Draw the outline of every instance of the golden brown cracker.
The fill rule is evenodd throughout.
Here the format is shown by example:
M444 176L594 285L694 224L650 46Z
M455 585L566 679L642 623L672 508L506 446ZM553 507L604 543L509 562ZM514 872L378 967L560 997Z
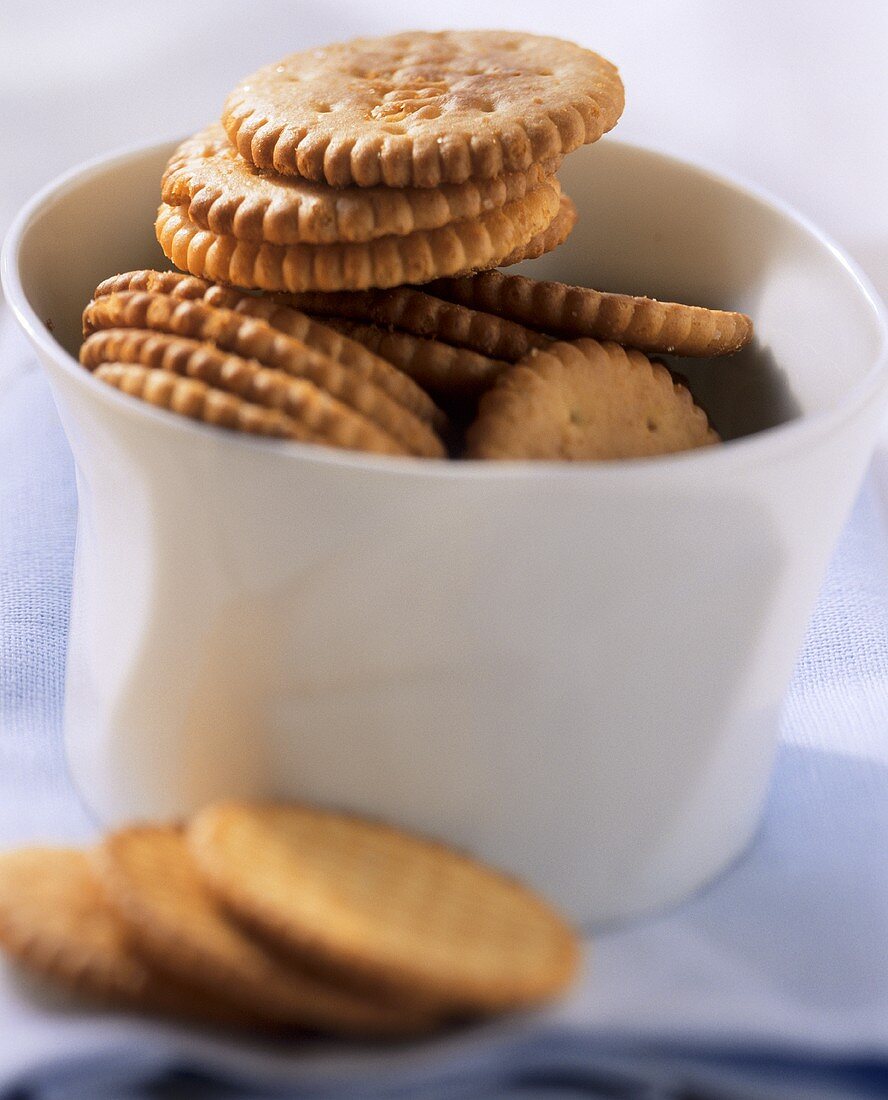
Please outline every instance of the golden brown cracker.
M420 282L494 266L549 225L557 214L560 196L557 180L552 176L522 198L469 220L453 223L434 230L418 230L405 236L388 235L365 243L275 245L242 240L199 227L189 219L185 208L161 204L155 224L156 236L166 256L179 268L197 276L250 288L281 291L364 289Z
M95 377L131 396L137 397L149 404L212 425L246 433L284 439L308 441L299 422L278 411L246 402L235 396L193 379L180 377L164 371L127 363L102 363L93 370Z
M467 458L592 461L668 454L717 443L718 437L686 388L675 382L666 368L650 362L641 352L583 338L573 343L562 342L531 354L502 375L481 400L478 417L467 433Z
M477 397L492 385L498 375L510 366L508 362L491 358L466 348L456 347L431 338L343 318L327 317L325 323L392 363L426 389L442 398L459 397Z
M113 1005L202 1020L217 1024L255 1026L258 1018L220 998L205 996L199 989L168 978L148 964L135 949L127 927L107 901L86 853L72 848L30 848L0 854L0 944L9 955L27 969L78 995Z
M165 294L187 299L203 299L208 291L214 284L206 280L177 271L170 270L136 269L109 277L100 282L93 292L92 300L127 291L138 291Z
M360 39L293 54L245 79L228 97L221 118L233 146L255 167L343 186L436 187L442 184L495 177L565 153L595 140L615 125L623 109L623 87L615 66L596 54L560 39L506 31L412 32L385 37Z
M335 188L298 177L286 177L254 169L232 147L218 122L181 144L173 154L162 179L162 200L169 205L182 207L194 226L244 241L281 245L309 244L364 243L388 235L405 236L418 231L436 230L452 223L476 218L522 198L555 172L559 158L489 179L430 188L353 187Z
M105 363L132 364L185 376L217 390L224 390L251 404L277 411L287 417L288 437L303 442L383 454L402 455L409 453L406 447L372 421L303 378L297 378L277 369L261 367L256 361L223 352L211 344L149 330L129 329L106 329L90 335L80 349L80 362L92 371Z
M230 309L264 320L273 327L331 358L381 388L394 400L439 430L446 426L446 417L424 390L404 372L393 367L391 362L377 355L357 341L352 340L301 312L267 298L177 272L159 272L148 270L138 270L116 276L99 284L94 293L94 298L127 291L144 291L203 301L209 305Z
M308 1028L344 1036L385 1037L403 1036L430 1031L433 1021L412 1009L375 1002L279 956L275 956L228 918L202 882L181 829L170 826L135 826L108 836L98 850L96 864L110 904L127 926L142 956L160 971L203 991L208 996L234 1001L253 1014L290 1027Z
M716 310L647 298L601 292L587 288L497 272L483 272L466 278L437 281L428 287L432 293L476 309L486 310L519 323L525 323L562 338L584 337L614 341L643 351L702 357L730 354L746 345L753 336L753 323L746 314Z
M382 326L388 326L419 336L423 336L475 351L491 358L514 362L526 355L531 348L544 346L550 342L548 338L526 326L461 305L447 302L418 288L404 286L382 291L323 293L317 292L275 296L278 300L314 315L342 317Z
M429 425L392 399L378 386L298 340L273 328L263 320L192 299L178 300L168 295L145 292L121 292L93 300L84 311L84 332L111 327L152 329L211 343L223 350L306 379L377 424L401 443L412 455L442 458L444 449L440 439Z
M205 879L226 907L281 947L392 990L403 989L452 1011L495 1011L538 1003L562 991L575 975L578 959L577 938L557 914L523 886L447 848L382 825L330 812L295 806L254 806L230 802L199 812L189 828L190 847Z
M571 233L577 221L577 210L570 198L562 194L558 212L552 223L523 246L518 248L501 262L500 266L508 266L533 259L552 251L563 243Z

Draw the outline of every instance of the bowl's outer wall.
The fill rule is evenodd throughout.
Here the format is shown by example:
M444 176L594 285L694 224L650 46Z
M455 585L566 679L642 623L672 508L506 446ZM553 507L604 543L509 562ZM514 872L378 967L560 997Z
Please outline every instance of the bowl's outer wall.
M580 919L610 920L675 900L713 874L744 845L755 826L775 746L778 710L822 572L873 445L882 404L866 401L812 444L736 461L643 462L606 470L434 471L430 464L336 463L297 448L256 445L145 410L80 375L57 351L40 346L77 465L80 506L67 681L66 740L74 777L104 822L181 814L213 797L234 795L296 797L348 807L438 835L526 878ZM586 228L536 270L636 289L750 308L802 411L826 410L861 377L877 355L879 327L863 292L830 251L776 211L692 168L616 144L569 159L565 180ZM151 218L163 156L155 151L106 171L45 208L22 241L23 284L36 310L74 347L79 309L99 278L156 258L140 219ZM798 312L798 278L816 301L839 296L825 355L805 342L818 321ZM695 209L710 219L687 251L674 247ZM103 235L92 233L90 201L97 187L108 189ZM61 255L73 239L84 251L75 275Z

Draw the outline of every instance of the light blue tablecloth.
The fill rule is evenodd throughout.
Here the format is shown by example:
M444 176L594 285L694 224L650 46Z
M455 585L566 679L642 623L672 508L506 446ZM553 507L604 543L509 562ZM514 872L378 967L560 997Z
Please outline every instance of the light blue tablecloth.
M599 936L585 980L571 999L549 1011L393 1052L322 1045L264 1046L123 1016L106 1016L50 1000L5 970L0 975L0 1098L129 1098L153 1096L514 1098L595 1096L644 1098L745 1097L888 1097L888 531L885 520L881 457L871 473L832 565L786 707L782 749L764 824L753 848L713 886L671 913ZM60 705L75 515L71 463L42 374L0 313L0 487L0 845L88 838L93 831L66 778L60 742Z

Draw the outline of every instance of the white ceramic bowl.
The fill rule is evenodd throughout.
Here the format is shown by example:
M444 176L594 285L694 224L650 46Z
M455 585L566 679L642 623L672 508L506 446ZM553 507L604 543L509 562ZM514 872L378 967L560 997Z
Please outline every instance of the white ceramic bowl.
M105 822L178 813L219 795L293 796L347 807L437 835L525 877L578 917L606 921L678 899L716 872L743 847L755 827L775 746L778 711L823 570L870 454L888 393L885 316L863 278L837 250L798 215L750 188L667 156L607 139L568 158L561 175L581 214L567 246L527 267L574 282L745 310L757 321L758 348L721 363L680 364L724 435L767 429L714 449L662 459L591 465L441 463L384 459L238 437L156 411L95 381L75 363L81 310L97 281L120 270L165 264L151 234L160 173L171 146L138 149L80 168L43 192L22 212L5 245L2 276L10 302L47 370L77 465L80 510L68 665L65 734L72 771L86 799Z

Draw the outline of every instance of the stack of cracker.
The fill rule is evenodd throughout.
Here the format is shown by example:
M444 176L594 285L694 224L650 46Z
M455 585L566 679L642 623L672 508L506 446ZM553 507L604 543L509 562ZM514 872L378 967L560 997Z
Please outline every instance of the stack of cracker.
M623 108L623 87L615 67L595 53L559 39L501 31L407 33L294 54L246 79L228 98L220 121L181 144L167 165L155 229L164 252L185 273L133 271L101 283L84 314L83 364L105 382L160 406L231 429L388 455L440 458L595 460L663 454L717 443L718 436L684 384L648 353L707 356L734 352L751 339L752 323L741 314L540 282L491 270L550 252L567 238L577 217L555 174L564 156L613 128Z
M164 175L156 231L164 251L176 265L197 276L269 291L333 290L383 288L511 264L554 247L569 234L575 215L554 174L563 156L614 127L623 109L623 88L615 67L593 52L557 39L498 31L406 33L351 42L292 55L244 80L228 97L221 121L181 145Z
M456 852L381 824L303 806L226 803L205 808L186 825L137 825L110 834L94 850L33 848L0 855L0 944L18 963L67 990L104 1003L222 1026L281 1032L308 1030L342 1036L391 1039L427 1034L457 1021L534 1005L559 994L574 978L579 956L577 937L561 918L525 887Z

